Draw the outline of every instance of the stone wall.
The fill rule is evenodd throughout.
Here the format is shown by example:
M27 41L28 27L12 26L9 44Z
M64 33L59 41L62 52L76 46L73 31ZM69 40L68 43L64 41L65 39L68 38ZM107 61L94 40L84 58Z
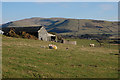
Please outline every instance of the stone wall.
M77 45L77 42L75 41L63 40L63 43L66 44L70 44Z

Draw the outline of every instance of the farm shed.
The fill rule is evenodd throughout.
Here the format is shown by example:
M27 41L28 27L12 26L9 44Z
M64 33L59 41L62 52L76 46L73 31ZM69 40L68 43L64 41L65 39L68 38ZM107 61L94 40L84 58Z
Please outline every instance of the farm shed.
M39 40L48 41L56 41L56 36L52 34L48 33L44 27L41 27L38 31L38 38Z
M20 34L21 32L25 32L35 36L38 37L39 40L48 41L56 41L56 36L49 33L47 31L43 26L32 26L28 27L5 27L1 29L3 30L5 35L7 35L11 29L15 31L14 32L17 34Z

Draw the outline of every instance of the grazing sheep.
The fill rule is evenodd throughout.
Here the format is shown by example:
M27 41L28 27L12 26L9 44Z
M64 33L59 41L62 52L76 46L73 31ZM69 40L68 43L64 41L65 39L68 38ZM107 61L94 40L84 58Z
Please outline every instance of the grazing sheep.
M89 46L91 47L95 47L95 44L90 44Z

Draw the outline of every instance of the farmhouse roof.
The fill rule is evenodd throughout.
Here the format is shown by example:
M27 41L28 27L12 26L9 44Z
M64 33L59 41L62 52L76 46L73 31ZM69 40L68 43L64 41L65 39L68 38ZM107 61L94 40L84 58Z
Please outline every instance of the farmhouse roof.
M16 33L17 32L21 32L19 31L24 32L22 31L30 33L33 32L31 33L36 32L38 31L38 30L42 28L42 26L31 26L27 27L6 27L1 29L5 32L9 32L11 30L9 29L14 29Z
M48 33L48 36L55 36L55 35Z

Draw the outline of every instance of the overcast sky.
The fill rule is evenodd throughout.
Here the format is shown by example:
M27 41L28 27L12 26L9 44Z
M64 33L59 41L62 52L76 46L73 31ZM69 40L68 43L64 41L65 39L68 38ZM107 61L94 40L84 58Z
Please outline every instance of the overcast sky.
M5 2L5 1L9 1L8 0L4 0L4 2L3 1L2 4L2 19L3 23L4 23L17 20L28 18L35 17L44 17L48 18L53 17L72 18L81 19L91 19L104 20L113 21L117 21L118 17L118 2ZM36 1L44 1L42 0L33 0ZM103 0L106 1L114 1L112 0ZM72 0L65 0L68 1L74 1ZM16 1L14 0L9 0L10 1ZM51 0L54 1L56 0ZM61 0L57 0L59 1ZM77 1L79 0L75 0ZM85 0L87 1L89 0ZM97 0L93 0L95 1Z

